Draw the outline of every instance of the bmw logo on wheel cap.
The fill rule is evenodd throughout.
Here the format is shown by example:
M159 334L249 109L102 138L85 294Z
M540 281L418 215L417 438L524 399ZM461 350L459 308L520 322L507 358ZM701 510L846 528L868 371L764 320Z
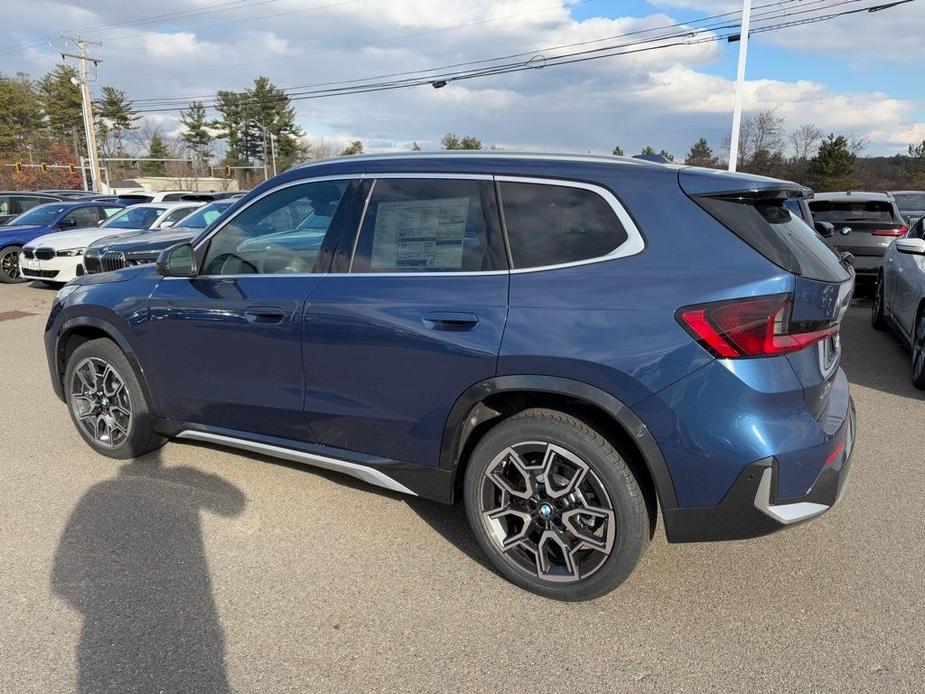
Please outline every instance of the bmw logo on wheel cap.
M541 517L545 520L549 520L552 516L554 511L552 505L547 502L542 502L538 507L538 512Z

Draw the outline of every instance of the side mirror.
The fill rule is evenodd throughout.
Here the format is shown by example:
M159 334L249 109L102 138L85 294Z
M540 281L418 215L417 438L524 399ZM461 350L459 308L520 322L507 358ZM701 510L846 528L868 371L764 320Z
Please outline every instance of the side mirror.
M829 222L818 221L814 223L815 230L821 237L826 238L832 238L834 235L834 225Z
M168 277L195 277L198 269L192 245L184 242L170 247L161 252L156 262L156 269L159 274Z
M925 239L919 238L900 238L895 241L897 251L908 254L921 255L925 256Z
M171 227L174 223L175 222L167 220L169 221L165 221L158 225L157 229L165 229Z
M107 221L106 219L102 219L97 222L97 226L102 226L105 221Z

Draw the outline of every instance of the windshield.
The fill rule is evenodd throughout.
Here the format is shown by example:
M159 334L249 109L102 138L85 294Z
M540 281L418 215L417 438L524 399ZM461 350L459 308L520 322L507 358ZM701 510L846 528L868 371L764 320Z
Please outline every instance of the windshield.
M19 215L9 222L9 225L48 225L55 221L60 214L66 210L69 206L62 204L50 203L35 207L30 210Z
M166 208L144 207L130 207L118 213L104 223L102 226L107 228L128 229L147 229L151 227L160 215L164 212Z
M925 191L918 193L899 193L893 194L896 202L901 211L910 210L925 210Z
M194 228L204 228L209 225L221 216L223 212L229 208L233 203L231 202L215 202L201 208L176 223L175 227Z

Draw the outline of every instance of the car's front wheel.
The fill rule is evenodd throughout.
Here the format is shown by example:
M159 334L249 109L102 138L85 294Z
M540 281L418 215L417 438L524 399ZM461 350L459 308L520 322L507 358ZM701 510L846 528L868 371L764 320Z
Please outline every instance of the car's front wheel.
M620 454L606 439L584 422L561 412L544 409L528 409L503 421L486 434L473 451L465 476L464 489L467 516L479 543L496 568L512 582L532 592L560 600L586 600L601 596L623 583L644 553L650 536L649 514L640 486Z
M925 389L925 308L919 312L916 323L915 330L913 337L912 354L912 381L915 386L920 389Z
M163 445L166 439L154 431L151 424L149 405L144 393L128 360L116 344L109 339L97 339L83 343L74 350L67 362L64 378L64 387L71 418L83 439L97 452L112 458L125 459L140 456Z
M19 246L8 246L0 249L0 283L5 283L9 284L16 283L21 283L27 281L21 274L19 264L19 260L21 249Z

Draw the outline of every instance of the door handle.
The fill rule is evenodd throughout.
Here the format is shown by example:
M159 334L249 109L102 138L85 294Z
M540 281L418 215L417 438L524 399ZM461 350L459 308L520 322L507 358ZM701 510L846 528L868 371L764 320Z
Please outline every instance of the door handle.
M478 324L479 320L477 314L466 312L447 312L433 311L424 315L423 321L426 326L433 329L452 331L463 331L470 330Z
M279 323L283 321L287 314L281 309L274 307L261 307L250 307L245 310L245 317L248 322L255 323Z

